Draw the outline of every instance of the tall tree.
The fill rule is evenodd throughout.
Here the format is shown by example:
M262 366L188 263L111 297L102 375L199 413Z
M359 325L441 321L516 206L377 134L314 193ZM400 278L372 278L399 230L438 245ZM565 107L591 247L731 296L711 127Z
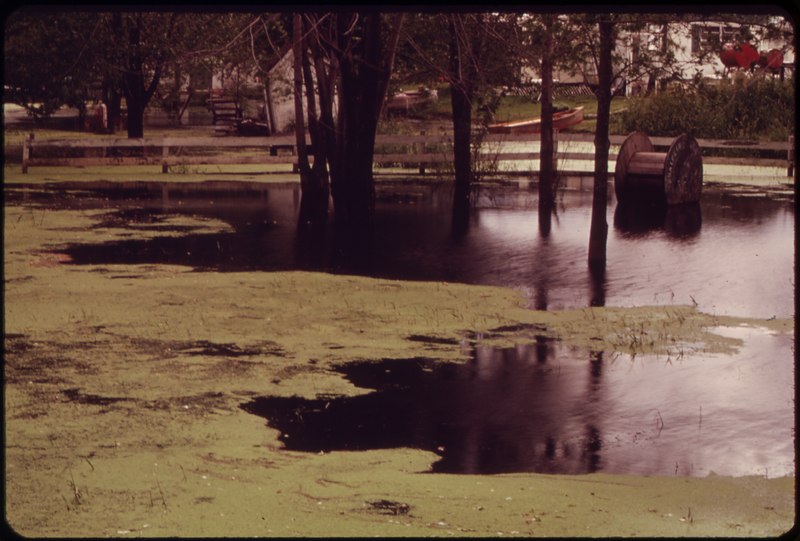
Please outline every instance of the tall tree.
M99 76L98 63L98 52L90 45L102 31L97 19L89 14L77 12L62 13L31 8L23 8L11 14L6 21L4 36L4 69L5 99L24 107L34 119L47 118L63 106L75 107L83 114L89 96L91 84Z
M371 12L333 12L311 17L304 33L313 58L308 61L303 76L307 82L311 77L310 65L314 65L319 91L317 92L321 121L312 120L313 114L309 118L309 127L317 126L317 141L313 141L314 159L328 166L336 222L355 232L371 222L374 210L373 156L378 122L385 99L403 19L403 13L387 14ZM333 116L333 96L338 97L335 122ZM312 102L308 101L310 114ZM313 88L306 90L313 95Z
M599 17L598 26L599 36L597 101L598 105L594 144L595 148L595 162L592 213L591 219L588 260L590 269L596 272L603 272L606 265L606 249L608 229L606 214L608 199L608 169L609 139L609 124L613 76L612 53L615 43L615 23L612 15Z
M321 110L324 122L332 123L332 92L323 61L317 48L316 76L317 88L313 87L316 79L312 76L309 40L313 27L312 22L318 22L318 17L311 18L295 13L292 22L292 39L294 87L295 133L302 193L299 224L323 225L327 218L329 191L328 164L329 156L328 149L317 112L317 101ZM309 148L306 143L305 116L308 120L308 130L314 156L313 167L309 162ZM304 110L303 96L306 100L307 116Z
M475 161L481 140L499 102L496 88L517 83L521 56L520 51L514 44L517 40L517 14L484 12L462 13L417 14L413 17L403 37L400 77L412 82L429 82L443 79L449 83L453 126L454 208L458 208L469 202L472 183L478 172Z
M147 10L131 12L110 9L106 11L85 11L27 8L14 13L8 20L5 37L5 82L12 89L11 97L37 116L48 116L63 105L73 106L82 111L88 102L98 97L92 93L93 87L100 90L107 106L112 129L119 122L123 96L128 108L129 136L142 137L144 112L160 85L166 68L177 76L167 81L169 85L180 86L182 75L194 64L204 62L217 63L228 59L234 51L233 43L244 41L242 32L243 18L253 19L253 15L214 13L175 13Z
M175 25L177 13L162 14L137 12L128 14L122 13L112 13L113 36L117 41L117 51L122 51L122 63L116 67L120 70L121 89L126 101L127 109L127 132L129 138L140 138L144 136L144 113L147 105L157 89L170 48L170 43Z
M476 63L471 60L477 51L478 39L470 39L474 34L467 33L464 14L449 14L448 25L450 40L449 64L450 68L449 77L450 82L452 118L454 134L453 139L455 183L454 206L462 206L469 201L472 174L471 146L472 138L472 115L474 90L477 82Z
M554 205L554 185L556 181L556 173L554 165L555 152L553 122L553 85L555 16L547 13L543 18L545 34L541 57L541 132L539 178L539 191L538 218L540 231L543 236L549 235L551 223L551 216Z

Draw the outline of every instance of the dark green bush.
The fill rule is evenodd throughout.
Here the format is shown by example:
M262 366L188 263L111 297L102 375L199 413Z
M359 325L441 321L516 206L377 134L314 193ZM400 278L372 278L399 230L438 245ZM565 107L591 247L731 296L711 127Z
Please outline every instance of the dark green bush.
M793 82L768 78L741 78L733 80L724 80L716 84L701 83L688 90L682 90L631 100L626 111L617 117L618 131L622 133L641 131L653 136L676 136L682 133L689 133L699 138L785 140L794 130L795 104Z

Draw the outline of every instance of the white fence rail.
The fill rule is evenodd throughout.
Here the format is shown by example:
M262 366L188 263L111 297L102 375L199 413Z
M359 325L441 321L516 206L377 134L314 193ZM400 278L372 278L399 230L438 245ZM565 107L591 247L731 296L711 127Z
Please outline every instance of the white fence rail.
M77 140L36 140L32 133L24 138L22 153L22 172L27 173L32 166L161 165L165 174L174 166L232 164L291 164L296 171L297 158L295 136L237 137L168 137L133 139L113 137ZM433 135L422 133L418 135L379 135L376 140L375 163L419 168L419 173L424 173L427 165L452 163L452 134L444 133ZM794 138L790 137L787 142L749 142L703 139L697 140L702 149L745 149L749 151L769 151L785 153L785 158L733 157L708 155L703 157L704 164L739 165L786 168L787 176L793 176L795 159ZM485 135L483 158L499 161L533 161L539 159L538 145L531 145L531 150L522 150L530 143L538 143L540 134L503 135ZM557 160L593 161L593 134L556 134ZM612 149L609 159L612 164L617 158L612 148L621 145L626 136L609 136ZM674 138L652 137L651 141L657 147L668 147ZM58 152L79 153L83 156L59 157ZM196 154L197 149L206 149L204 154Z

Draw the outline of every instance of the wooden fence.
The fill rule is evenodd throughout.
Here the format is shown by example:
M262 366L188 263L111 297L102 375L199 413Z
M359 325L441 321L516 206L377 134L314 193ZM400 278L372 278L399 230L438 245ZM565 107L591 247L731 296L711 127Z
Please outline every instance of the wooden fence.
M297 161L294 136L242 137L171 137L132 139L111 137L76 140L37 140L31 134L25 137L22 152L22 174L33 166L157 165L161 165L163 173L169 173L171 167L194 165L252 164L290 164L296 172ZM417 168L424 174L427 166L452 163L452 134L444 133L433 135L423 133L416 135L381 135L377 137L374 161L378 165L394 165ZM785 153L785 158L735 157L703 155L703 164L786 167L788 177L794 176L794 138L790 137L788 142L753 143L703 139L697 141L703 149L739 149ZM538 161L540 154L534 151L510 151L499 149L503 143L522 143L539 141L539 134L503 135L485 135L486 149L483 158L499 161ZM570 150L570 143L593 143L593 134L556 134L557 160L594 160L593 147L580 151ZM651 141L657 147L667 148L674 138L652 136ZM626 136L610 136L611 147L621 145ZM612 150L608 159L612 167L617 156ZM59 157L59 154L79 153L83 156ZM198 155L196 149L206 149L206 153Z

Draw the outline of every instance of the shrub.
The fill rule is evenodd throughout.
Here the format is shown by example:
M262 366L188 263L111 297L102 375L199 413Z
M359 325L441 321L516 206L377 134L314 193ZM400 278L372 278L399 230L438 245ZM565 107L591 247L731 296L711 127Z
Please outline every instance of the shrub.
M627 110L617 117L619 133L641 131L653 136L676 136L682 133L688 133L700 138L785 140L794 130L793 122L795 111L793 82L767 78L738 77L733 80L726 79L716 84L700 83L690 89L666 93L648 98L631 99Z

